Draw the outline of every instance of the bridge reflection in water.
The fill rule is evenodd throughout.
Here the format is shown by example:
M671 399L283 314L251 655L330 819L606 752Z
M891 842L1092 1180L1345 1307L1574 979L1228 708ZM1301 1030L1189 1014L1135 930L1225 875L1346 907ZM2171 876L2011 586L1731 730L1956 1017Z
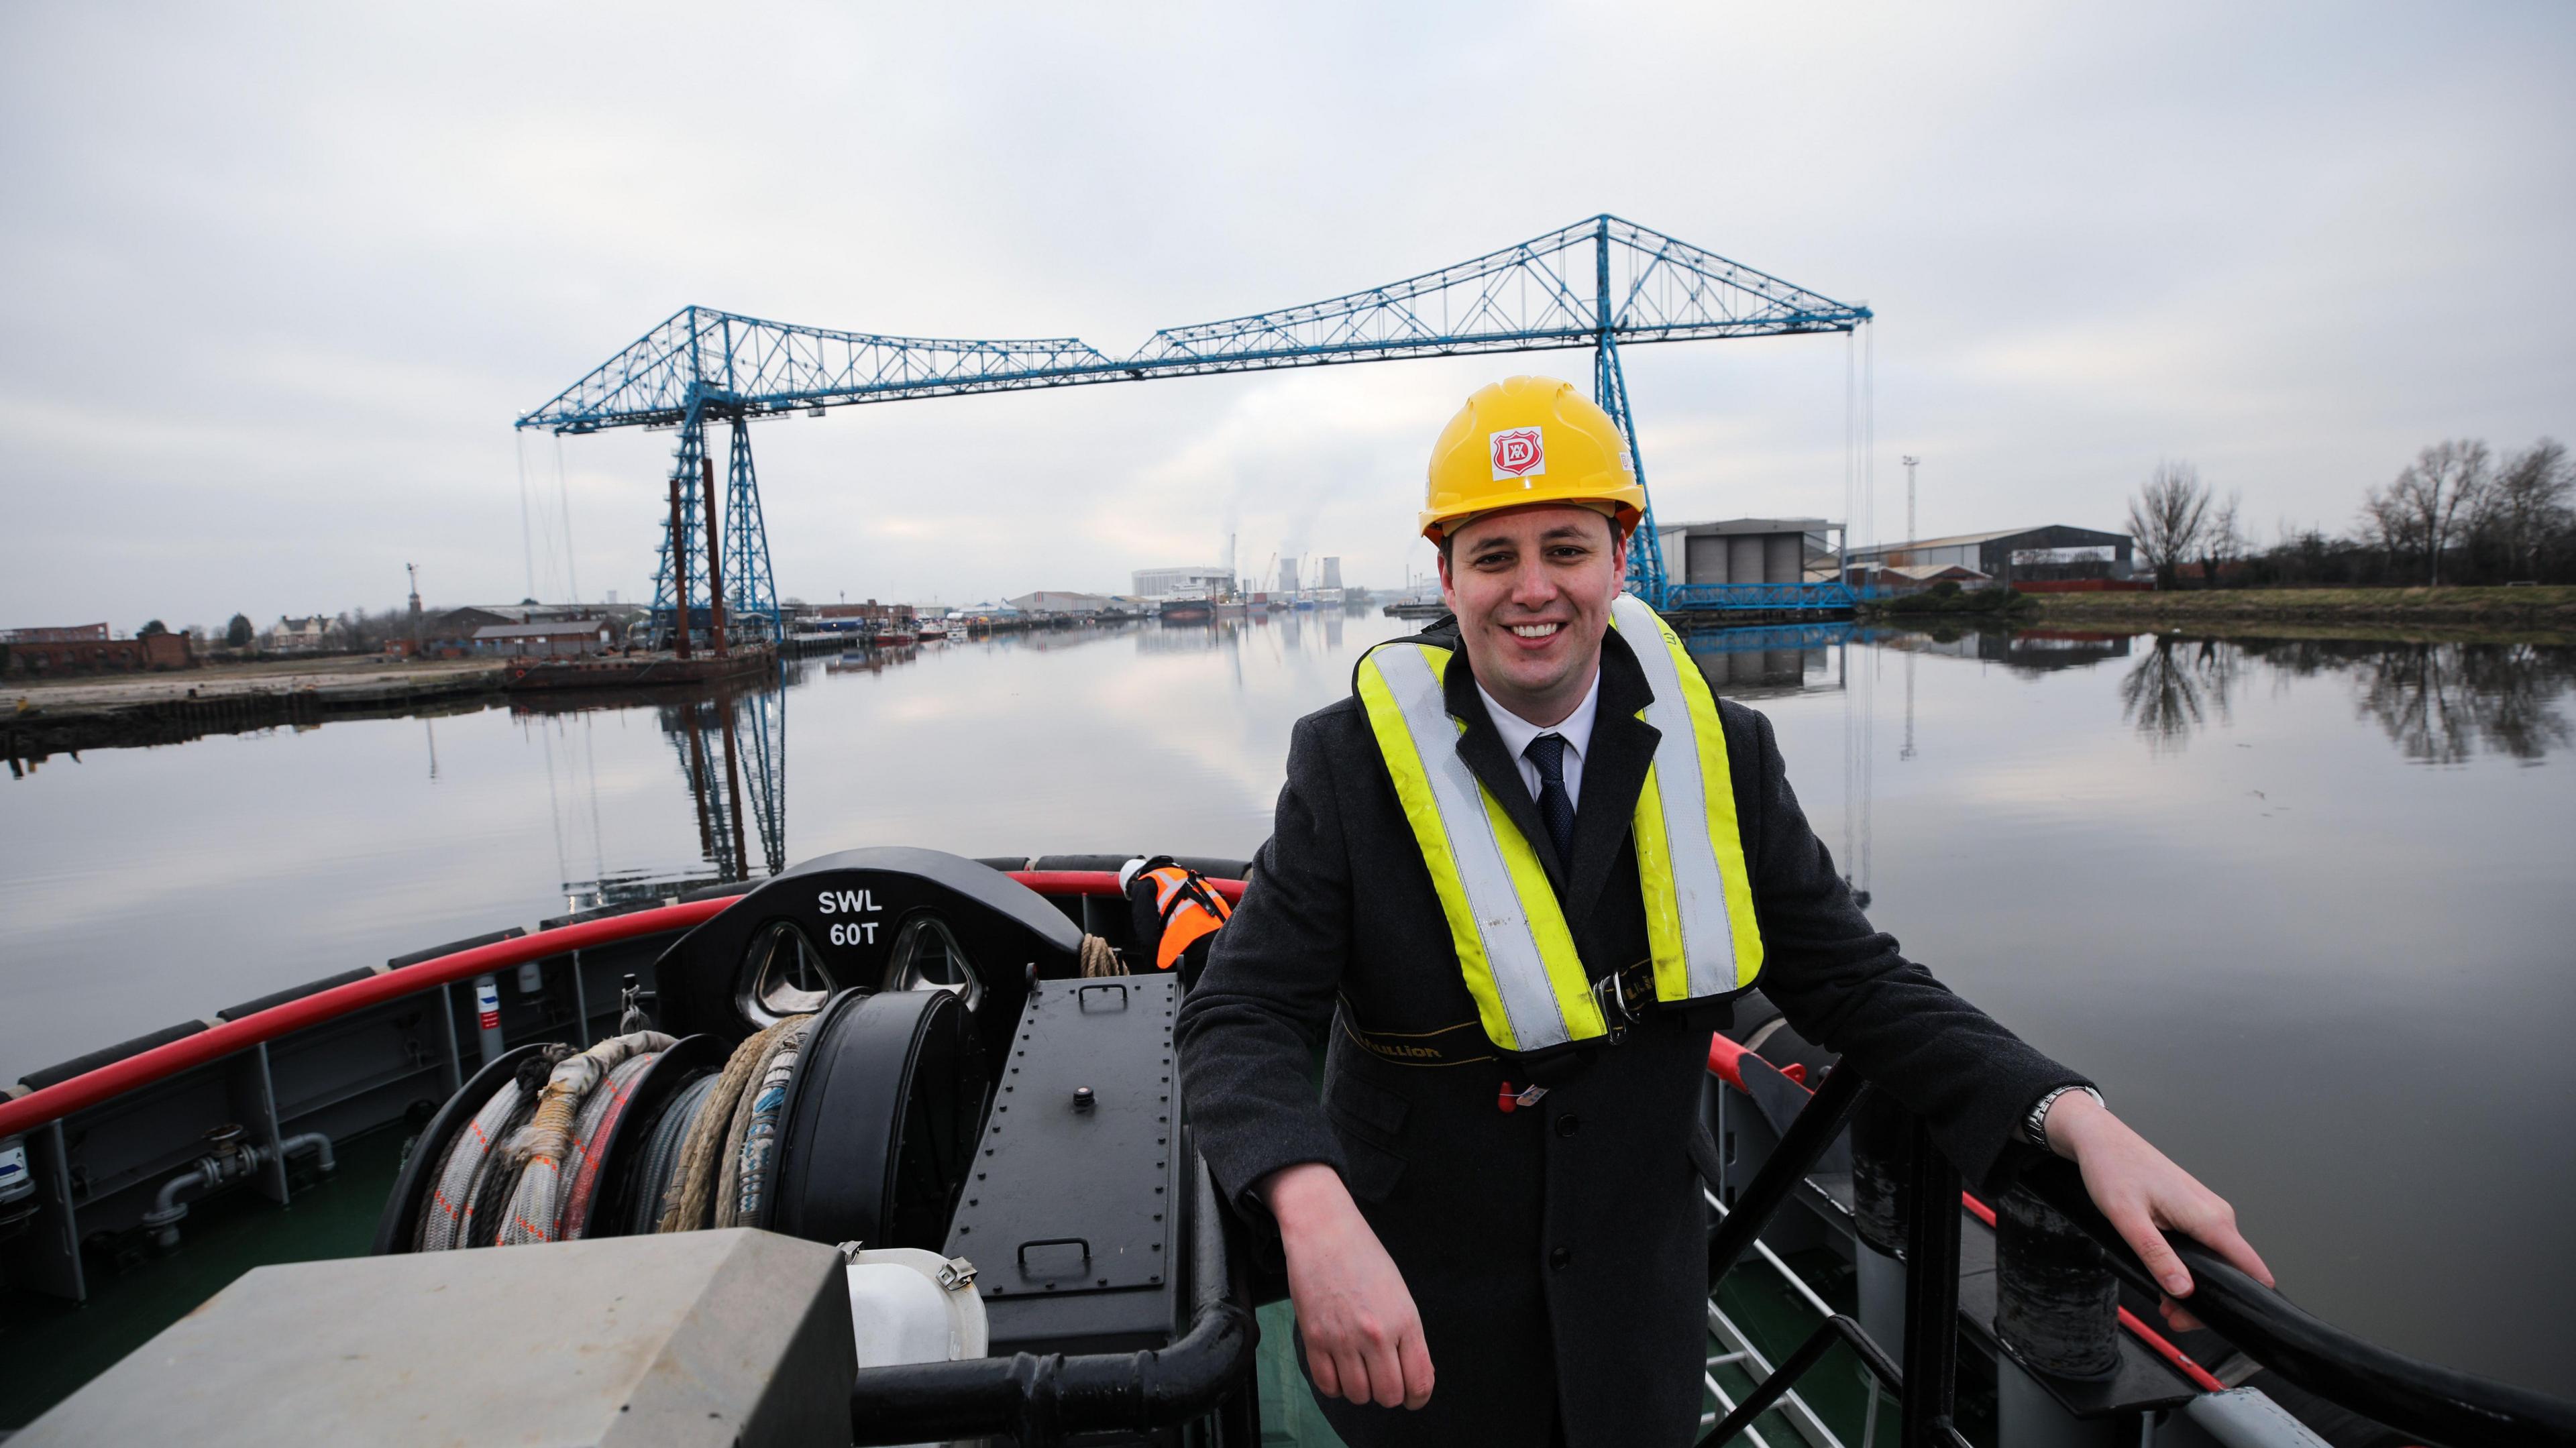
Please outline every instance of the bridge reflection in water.
M785 865L785 702L789 686L802 680L803 665L789 660L771 676L689 695L670 691L607 691L514 699L510 712L542 737L563 897L569 912L657 904L695 888L781 872ZM689 793L705 870L674 879L668 872L609 871L599 819L597 774L590 736L597 715L650 708L671 750L677 775ZM581 871L584 840L591 869Z

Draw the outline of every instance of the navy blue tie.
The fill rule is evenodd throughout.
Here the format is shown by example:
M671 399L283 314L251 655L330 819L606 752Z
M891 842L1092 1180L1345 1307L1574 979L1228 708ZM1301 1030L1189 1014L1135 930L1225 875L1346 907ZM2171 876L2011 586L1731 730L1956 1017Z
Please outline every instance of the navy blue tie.
M1541 785L1537 800L1541 816L1552 838L1560 864L1570 870L1575 818L1575 809L1563 777L1563 763L1568 741L1551 732L1536 737L1525 747L1524 754L1538 769Z

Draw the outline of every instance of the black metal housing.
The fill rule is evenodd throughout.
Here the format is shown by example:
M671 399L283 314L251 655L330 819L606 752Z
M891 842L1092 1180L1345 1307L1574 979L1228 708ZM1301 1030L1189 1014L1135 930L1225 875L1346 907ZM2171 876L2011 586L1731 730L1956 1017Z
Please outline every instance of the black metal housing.
M770 927L783 924L799 931L839 988L879 989L884 983L894 942L916 917L930 917L942 924L975 971L982 991L973 1013L991 1052L1008 1040L1030 976L1063 977L1077 973L1082 931L1047 899L993 868L966 858L931 850L886 847L847 851L819 857L768 880L672 944L654 967L664 1029L676 1034L707 1032L737 1042L758 1028L736 1004L747 954Z
M1110 1432L1147 1433L1197 1421L1256 1391L1250 1374L1258 1324L1237 1293L1214 1183L1203 1163L1194 1163L1190 1267L1192 1315L1186 1332L1166 1347L1126 1353L1018 1353L957 1362L873 1368L858 1372L851 1395L853 1444L873 1445L1010 1435L1024 1448L1038 1448L1074 1434ZM1221 1419L1217 1441L1225 1448L1251 1448L1258 1440L1258 1425L1239 1414Z
M1157 1347L1179 1330L1182 1163L1171 1033L1182 991L1173 977L1157 975L1035 983L1007 1056L1002 1059L969 1178L942 1250L975 1261L996 1355L1017 1351L1090 1352Z
M780 1143L763 1226L824 1244L856 1240L872 1246L935 1248L941 1243L972 1153L988 1077L981 1042L958 996L945 989L884 992L844 991L831 1000L809 1028L780 1120Z

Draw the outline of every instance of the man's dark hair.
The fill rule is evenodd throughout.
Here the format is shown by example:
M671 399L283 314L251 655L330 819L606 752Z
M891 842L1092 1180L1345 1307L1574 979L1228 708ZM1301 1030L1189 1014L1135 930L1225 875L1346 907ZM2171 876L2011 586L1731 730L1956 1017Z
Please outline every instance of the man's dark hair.
M1436 546L1438 556L1444 565L1450 564L1456 529L1445 528ZM1610 529L1610 543L1614 549L1624 541L1620 533L1616 517L1609 514L1602 514Z

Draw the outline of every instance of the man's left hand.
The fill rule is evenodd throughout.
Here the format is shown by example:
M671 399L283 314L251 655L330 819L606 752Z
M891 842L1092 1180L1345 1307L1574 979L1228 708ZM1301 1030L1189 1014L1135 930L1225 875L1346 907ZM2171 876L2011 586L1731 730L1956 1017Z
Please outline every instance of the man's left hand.
M2052 1151L2076 1162L2090 1197L2164 1289L2163 1316L2177 1330L2188 1331L2201 1325L2180 1303L2195 1289L2190 1273L2161 1235L2167 1229L2186 1234L2269 1288L2274 1276L2237 1229L2234 1209L2087 1094L2072 1091L2051 1104L2044 1126Z

